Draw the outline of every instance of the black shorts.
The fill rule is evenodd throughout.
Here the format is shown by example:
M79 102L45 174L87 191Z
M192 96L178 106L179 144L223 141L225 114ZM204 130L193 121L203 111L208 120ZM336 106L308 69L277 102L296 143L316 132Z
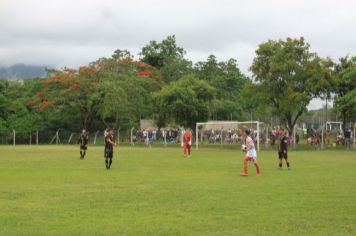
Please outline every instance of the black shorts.
M284 159L282 158L287 159L288 159L288 156L287 151L283 152L285 151L280 151L279 153L278 151L279 159Z
M80 145L80 150L87 150L87 145Z
M105 150L104 154L104 158L108 158L112 159L113 157L113 151L111 150Z

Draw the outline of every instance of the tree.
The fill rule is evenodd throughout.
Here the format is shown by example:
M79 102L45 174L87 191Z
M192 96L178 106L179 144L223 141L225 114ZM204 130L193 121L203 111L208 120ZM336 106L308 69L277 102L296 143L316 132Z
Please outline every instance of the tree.
M177 45L175 36L168 36L168 37L160 42L150 41L149 44L143 47L140 53L141 58L140 59L141 61L150 65L158 69L162 75L166 84L177 80L183 76L191 73L192 69L192 62L184 58L185 53L186 54L185 50Z
M282 40L276 41L271 40L265 43L260 44L256 52L256 56L250 69L256 82L255 87L254 96L258 99L260 103L272 107L273 112L286 127L291 135L295 125L299 117L307 110L307 106L312 98L320 96L323 93L331 86L331 81L329 69L324 66L324 61L314 53L309 51L310 46L302 37L298 39L293 39L289 38L285 41Z
M20 82L16 81L10 81L0 80L0 133L7 135L14 129L18 132L21 132L25 134L35 130L40 126L41 118L38 113L30 111L26 105L30 95L31 87L37 83L38 79L29 79L29 81Z
M105 92L103 99L105 102L100 106L99 113L106 127L123 128L123 126L129 126L124 128L124 129L132 125L131 121L133 120L132 114L128 100L128 95L126 91L123 87L125 82L115 79L112 80L111 79L103 80L101 86Z
M270 105L263 103L263 104L260 102L264 100L263 95L263 93L258 93L258 89L260 89L250 80L249 80L245 83L244 87L240 93L242 106L245 113L245 114L244 120L256 120L261 121L266 123L270 123L273 116Z
M9 87L9 82L6 80L4 80L0 79L0 133L5 134L6 134L9 132L9 128L7 122L10 113L11 101L8 97L7 95Z
M83 127L90 128L93 121L102 102L102 97L100 89L98 85L99 79L95 68L85 66L78 69L64 69L63 71L55 73L50 77L41 81L41 88L29 103L32 104L32 108L36 108L43 113L45 119L55 127L50 127L56 129L61 128L65 128L73 130L77 130L83 128ZM77 122L73 122L74 119Z
M344 124L348 121L354 121L351 119L355 119L356 113L356 70L356 57L348 58L350 57L344 57L339 59L339 63L335 65L335 81L336 85L334 91L336 96L334 102L335 100L335 105L337 109L341 114Z
M355 121L356 119L356 89L353 89L345 94L344 96L340 97L339 97L335 100L335 104L338 111L341 112L343 119L344 124L346 124L347 121Z
M232 116L236 119L243 120L243 98L241 95L244 85L248 80L240 71L238 67L235 59L230 59L224 62L218 62L214 55L210 55L206 61L196 63L194 68L197 75L199 79L207 81L212 86L216 88L217 94L217 101L213 111L213 115L215 119L230 119Z
M117 61L128 59L133 59L133 55L127 50L125 50L117 49L112 56L112 60L113 58L116 62Z
M173 122L177 124L192 128L195 126L196 122L208 120L215 97L215 89L206 82L198 79L193 75L183 77L179 80L168 85L154 95L159 126L163 126L169 122Z
M134 126L137 126L141 118L153 118L152 94L162 88L164 84L162 77L157 69L152 66L141 61L134 60L129 52L125 51L117 50L111 58L102 58L91 64L97 70L100 81L99 85L104 93L103 102L99 110L99 114L106 127L114 127L123 130L127 130Z

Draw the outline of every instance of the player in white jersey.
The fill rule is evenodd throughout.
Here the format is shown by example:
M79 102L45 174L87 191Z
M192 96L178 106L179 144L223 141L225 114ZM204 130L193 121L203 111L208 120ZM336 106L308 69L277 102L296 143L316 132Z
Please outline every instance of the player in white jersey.
M241 174L240 172L240 176L247 176L248 174L248 162L250 161L254 163L256 170L256 174L258 175L260 174L260 170L257 161L257 153L255 147L254 142L250 136L250 130L245 130L243 136L243 137L245 140L245 145L243 145L243 149L242 150L247 153L246 154L244 158L244 170Z

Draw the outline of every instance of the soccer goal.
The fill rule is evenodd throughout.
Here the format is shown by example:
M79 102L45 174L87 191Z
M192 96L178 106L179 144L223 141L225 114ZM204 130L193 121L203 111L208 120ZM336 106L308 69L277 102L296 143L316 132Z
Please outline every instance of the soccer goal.
M242 135L245 129L251 129L251 136L255 141L257 150L260 151L260 143L268 143L268 133L266 128L263 122L255 121L210 121L208 122L200 122L196 123L195 138L196 149L198 149L200 145L221 145L235 144L242 143Z
M335 142L339 142L340 140L338 139L342 139L343 127L343 122L333 121L327 121L322 127L321 132L322 130L321 140L322 148L324 148L325 142L324 134L325 136L327 132L330 132L329 135L334 137Z

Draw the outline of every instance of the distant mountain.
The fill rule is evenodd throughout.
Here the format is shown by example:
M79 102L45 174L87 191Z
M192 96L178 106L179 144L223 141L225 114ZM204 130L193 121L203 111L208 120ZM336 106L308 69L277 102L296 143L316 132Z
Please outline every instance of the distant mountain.
M20 79L38 77L43 77L46 75L45 66L37 66L20 64L16 64L11 66L5 67L0 67L0 78L12 80L13 79Z

